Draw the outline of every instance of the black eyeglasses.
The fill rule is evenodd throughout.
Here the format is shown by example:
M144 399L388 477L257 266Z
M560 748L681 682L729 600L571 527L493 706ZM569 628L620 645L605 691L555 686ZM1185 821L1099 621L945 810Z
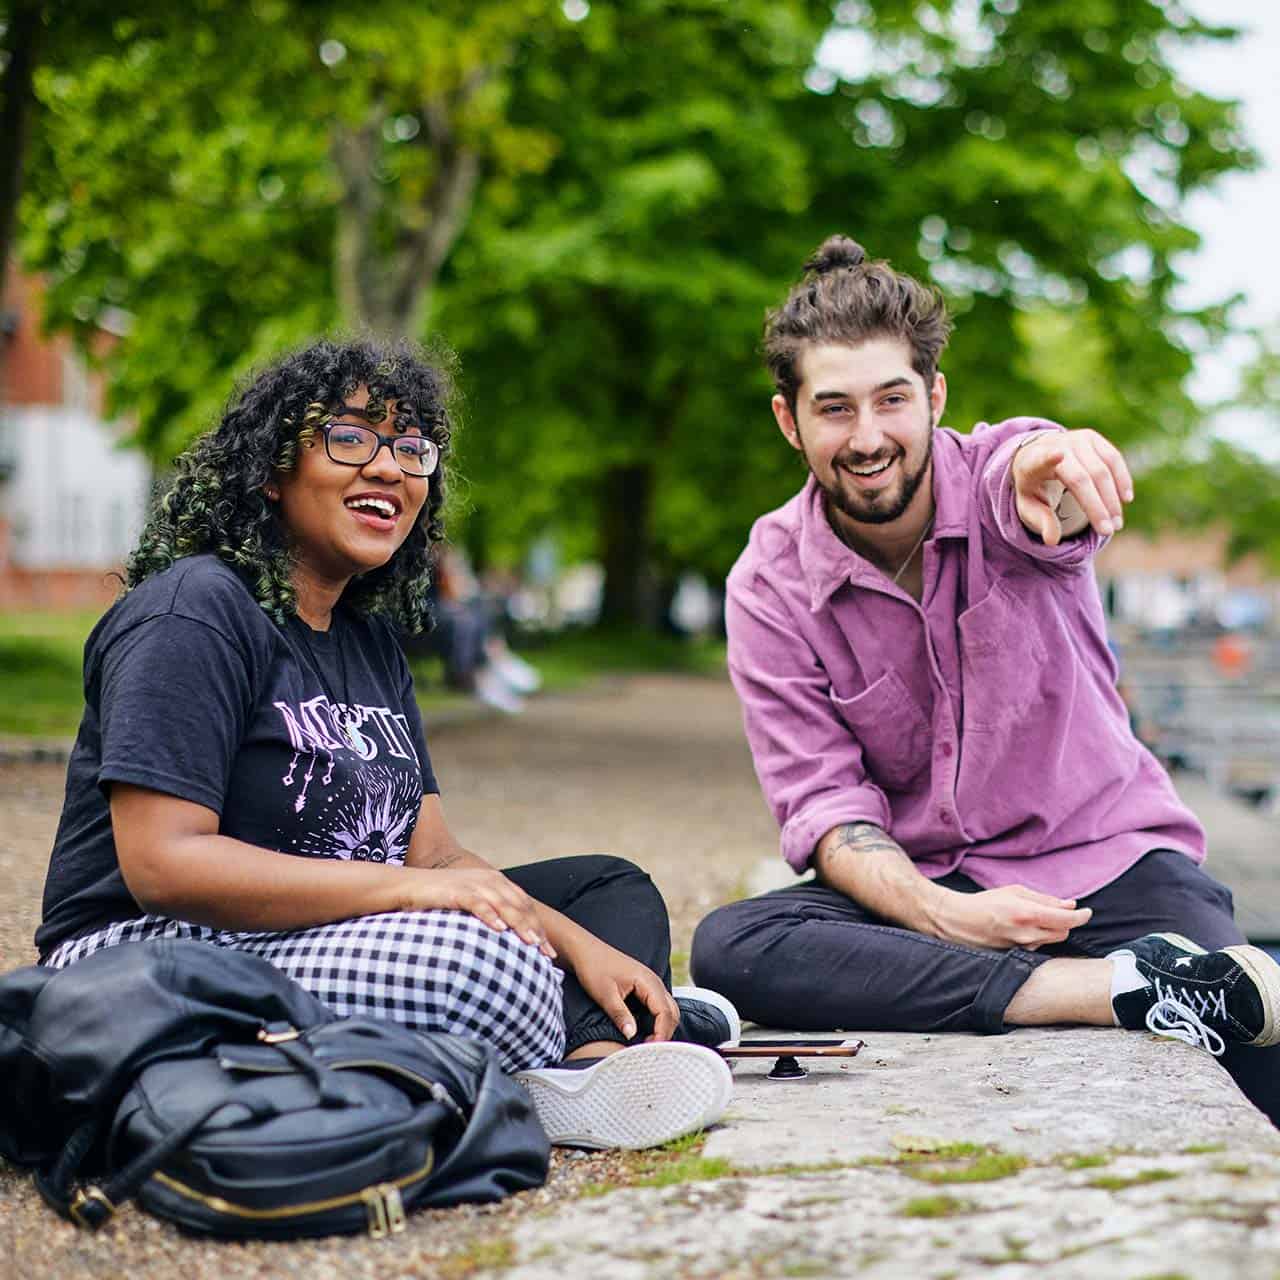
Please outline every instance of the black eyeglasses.
M332 423L322 427L327 455L333 461L342 465L363 466L372 461L382 447L387 447L404 474L420 477L430 476L438 466L440 450L437 444L429 438L419 435L380 434L371 428L349 423Z

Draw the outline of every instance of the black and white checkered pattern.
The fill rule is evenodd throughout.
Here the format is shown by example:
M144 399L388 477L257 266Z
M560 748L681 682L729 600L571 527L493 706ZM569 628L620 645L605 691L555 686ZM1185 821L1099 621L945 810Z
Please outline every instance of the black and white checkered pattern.
M560 1062L566 1044L560 972L544 955L509 931L498 933L467 912L437 910L370 915L290 932L240 932L217 929L153 915L113 924L55 947L44 963L59 969L105 947L154 938L194 939L255 954L270 962L342 1016L384 1017L416 1030L446 1032L473 1037L493 1045L508 1072Z

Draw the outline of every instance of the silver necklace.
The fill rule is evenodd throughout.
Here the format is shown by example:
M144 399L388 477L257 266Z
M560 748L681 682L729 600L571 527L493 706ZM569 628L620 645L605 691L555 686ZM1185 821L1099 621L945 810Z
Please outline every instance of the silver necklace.
M934 520L932 515L906 558L891 578L892 583L897 585L901 577L916 555L932 528Z
M337 634L337 611L331 617L330 629L332 644L337 653L343 694L341 703L328 680L311 638L312 629L301 618L297 617L306 659L329 701L334 721L354 750L359 750L359 743L352 717L347 667L342 637Z

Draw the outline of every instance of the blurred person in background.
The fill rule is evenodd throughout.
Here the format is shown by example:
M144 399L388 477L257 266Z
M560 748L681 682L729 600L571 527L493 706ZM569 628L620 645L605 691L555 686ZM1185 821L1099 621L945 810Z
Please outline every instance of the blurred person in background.
M732 1006L712 993L671 993L667 909L642 870L610 855L554 859L501 872L460 844L447 825L408 670L392 626L412 632L424 624L431 546L438 544L451 428L446 377L407 345L320 342L265 369L233 399L219 425L178 460L176 481L151 514L127 567L126 593L96 626L85 647L86 709L68 770L65 804L50 861L36 946L43 964L62 968L103 948L154 938L186 938L261 955L340 1014L385 1017L417 1030L459 1033L487 1042L529 1090L552 1140L587 1146L645 1146L711 1123L727 1104L731 1077L712 1046L738 1036Z
M462 550L444 543L435 550L430 600L434 627L425 638L425 647L443 660L447 686L473 694L481 703L508 714L517 714L524 709L524 698L541 689L541 676L535 667L512 651L504 633L506 614L502 595L483 590Z
M879 1029L1000 1033L1010 1027L1070 1023L1147 1029L1209 1049L1272 1121L1280 1120L1280 966L1239 932L1229 890L1204 873L1205 834L1154 757L1131 732L1091 563L1102 542L1121 526L1133 484L1121 453L1098 433L1020 417L962 434L939 427L948 390L938 362L951 328L941 296L837 235L822 245L764 331L777 426L811 473L797 497L757 521L727 583L728 658L758 776L780 827L783 856L809 881L719 909L698 926L691 959L695 980L726 993L751 1020L796 1030Z

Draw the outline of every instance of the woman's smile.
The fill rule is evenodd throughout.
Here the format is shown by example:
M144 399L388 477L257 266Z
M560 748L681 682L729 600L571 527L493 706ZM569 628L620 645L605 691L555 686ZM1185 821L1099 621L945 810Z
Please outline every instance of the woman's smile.
M394 533L404 505L397 494L379 490L360 492L345 499L344 505L362 525L382 533Z

